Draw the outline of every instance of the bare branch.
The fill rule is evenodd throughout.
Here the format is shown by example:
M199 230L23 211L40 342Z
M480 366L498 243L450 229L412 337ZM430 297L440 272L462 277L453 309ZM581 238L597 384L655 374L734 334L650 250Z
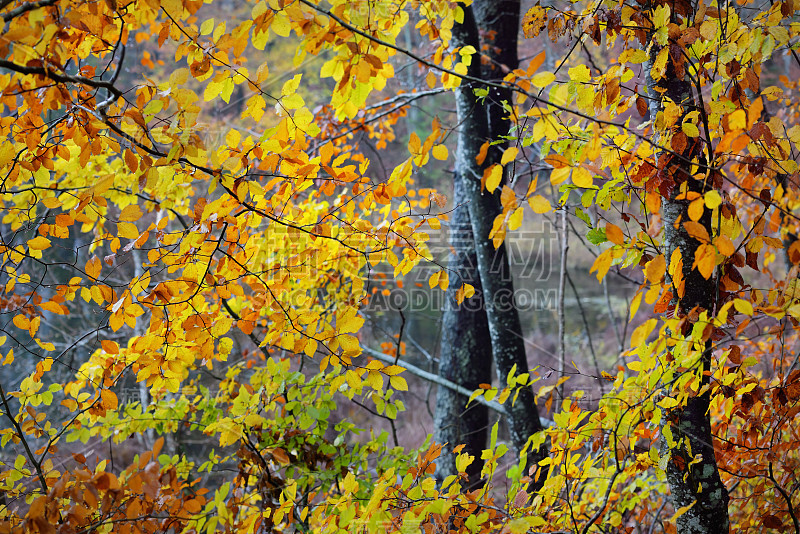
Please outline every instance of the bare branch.
M26 2L9 12L2 15L2 19L6 23L12 19L17 17L29 11L53 5L58 1L56 0L41 0L33 2ZM5 7L11 2L4 2L0 9Z

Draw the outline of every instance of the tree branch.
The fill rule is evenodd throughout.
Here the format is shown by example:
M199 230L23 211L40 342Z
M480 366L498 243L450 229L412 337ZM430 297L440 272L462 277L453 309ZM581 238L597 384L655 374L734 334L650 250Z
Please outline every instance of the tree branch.
M10 61L4 59L0 59L0 67L22 74L43 76L57 82L64 83L70 83L88 85L95 88L101 88L106 89L117 98L123 96L123 92L118 89L113 83L101 80L96 80L79 75L74 75L60 74L51 70L41 67L22 66Z
M472 391L435 374L431 373L402 360L397 360L393 357L376 350L366 347L362 347L363 351L367 354L386 363L399 365L403 367L410 373L427 381L452 390L467 397L472 396ZM495 401L489 401L482 397L477 397L475 401L488 407L501 415L507 416L508 414L504 406ZM553 421L542 418L539 419L543 427L547 427L556 426Z
M56 0L40 0L33 2L27 2L14 9L9 12L2 15L2 19L6 23L12 19L17 17L29 11L53 5L58 1ZM0 9L4 8L10 2L3 2L4 5L0 6Z

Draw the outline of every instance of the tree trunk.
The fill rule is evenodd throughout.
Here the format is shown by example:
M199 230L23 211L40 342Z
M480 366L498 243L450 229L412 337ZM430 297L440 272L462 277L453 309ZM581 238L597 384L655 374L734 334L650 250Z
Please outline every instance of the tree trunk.
M710 395L708 391L689 399L687 405L671 413L669 422L675 443L669 451L670 457L666 470L675 509L695 505L677 519L677 531L682 534L728 533L729 529L727 490L721 480L715 458L709 411ZM662 216L664 228L665 259L669 263L674 251L679 249L683 263L683 293L672 287L676 314L685 315L695 308L706 310L710 314L715 313L716 276L705 278L693 265L696 251L701 243L687 232L682 223L691 220L688 214L689 201L680 197L682 184L686 183L686 190L703 193L712 187L713 179L699 180L693 177L686 162L694 160L703 162L701 143L689 144L679 158L666 151L656 154L657 166L674 185L663 200ZM650 75L652 64L661 47L653 41L651 51L651 59L646 65L650 117L654 124L665 98L682 105L684 115L693 109L697 109L688 77L678 80L672 58L668 59L665 76L656 82ZM701 388L709 383L707 373L711 368L711 344L707 343L700 360ZM714 235L710 210L705 210L699 222L710 236ZM701 458L699 462L691 463L698 454Z
M443 316L439 371L441 377L472 390L478 389L480 383L491 383L491 346L486 313L482 304L482 291L478 273L475 247L462 178L456 173L454 180L453 203L456 207L450 222L450 239L451 255L447 265L451 282L446 295L446 303ZM481 453L486 444L488 421L488 409L485 405L474 403L466 409L467 397L447 388L439 387L437 391L434 432L434 441L445 445L437 465L437 477L441 480L457 473L452 449L457 445L464 444L463 452L473 455L476 460L466 469L471 487L479 481L482 467ZM475 295L459 305L456 301L456 291L465 282L475 286Z
M476 157L484 141L508 134L509 124L500 105L502 99L509 99L505 91L493 92L491 96L492 101L485 109L477 99L470 84L463 82L456 92L458 120L460 126L456 156L456 167L462 177L475 243L478 270L482 286L494 360L500 385L504 386L508 374L516 364L517 374L528 372L528 368L518 312L514 302L514 288L505 244L496 249L489 237L495 217L502 212L499 196L481 190L481 179L484 169L498 160L501 149L493 149L481 166L477 164ZM517 25L510 29L504 27L519 18L519 2L495 2L480 0L465 8L464 22L454 27L452 45L456 47L471 45L477 50L482 50L478 28L488 33L494 30L495 41L489 47L497 46L511 68L515 68ZM512 447L517 454L524 449L530 436L542 429L532 389L524 386L513 406L508 406L510 415L508 423ZM476 54L467 73L476 78L482 77L480 60ZM545 455L543 448L531 455L535 463Z

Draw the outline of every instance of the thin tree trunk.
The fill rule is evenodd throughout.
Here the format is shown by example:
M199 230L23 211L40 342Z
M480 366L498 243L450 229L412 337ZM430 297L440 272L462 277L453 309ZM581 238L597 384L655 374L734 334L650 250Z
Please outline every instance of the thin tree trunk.
M439 371L441 377L471 390L478 389L480 383L491 383L491 346L486 313L482 304L482 292L477 267L475 247L462 178L456 173L454 180L453 202L456 207L450 222L450 241L451 253L447 268L451 282L446 295L446 304L443 316ZM486 444L488 421L488 409L485 405L474 403L466 409L468 397L446 388L439 387L437 391L434 429L434 441L445 445L437 465L437 477L441 480L450 475L456 475L455 457L451 454L453 447L464 443L463 451L476 458L467 470L470 485L474 486L479 480L483 465L481 453ZM456 291L465 282L475 286L475 296L459 305L456 301Z
M716 462L709 413L710 395L708 391L689 399L685 407L675 410L666 424L670 425L675 444L669 449L670 458L666 469L675 509L694 505L677 519L677 531L682 534L700 534L725 533L729 532L728 503L728 492L721 480ZM677 314L686 314L696 307L714 314L717 284L715 275L706 279L693 265L695 253L701 243L688 233L682 223L691 220L688 214L689 201L680 198L681 184L686 183L687 190L702 193L712 187L713 179L697 180L690 173L686 161L703 160L700 144L689 143L680 160L667 152L656 154L658 167L668 172L668 177L676 184L663 201L662 213L666 262L670 262L673 252L679 250L683 261L683 293L672 287ZM655 121L665 98L682 105L685 113L697 108L689 78L677 79L671 57L667 63L667 70L664 77L656 81L650 75L652 63L661 48L657 43L652 42L651 59L646 65L650 117ZM701 388L709 382L707 373L711 368L711 343L703 351L700 362ZM706 210L699 222L710 235L714 235L710 210ZM700 462L691 463L696 455L700 455Z
M517 374L528 372L528 368L518 311L514 303L514 287L505 245L495 248L489 237L495 217L502 212L499 196L481 190L481 178L485 168L498 160L501 150L492 150L482 165L478 165L475 159L484 141L508 133L509 124L501 107L502 100L510 101L510 95L492 91L491 102L485 110L477 99L470 85L463 83L455 92L460 127L456 157L456 167L462 176L475 243L478 270L482 285L494 360L500 385L504 386L508 374L515 365ZM519 19L519 3L482 0L464 8L464 21L453 28L453 46L458 47L470 45L481 51L478 27L485 31L499 29ZM513 406L508 407L510 414L508 424L512 447L516 453L522 452L531 436L542 429L532 389L524 386ZM513 69L515 65L518 24L514 29L495 34L495 42L490 45L507 51L513 49L513 57L505 56L511 64L504 64ZM479 58L475 56L469 68L468 75L476 77L482 76ZM528 455L535 463L545 455L544 447ZM476 23L476 12L480 17Z

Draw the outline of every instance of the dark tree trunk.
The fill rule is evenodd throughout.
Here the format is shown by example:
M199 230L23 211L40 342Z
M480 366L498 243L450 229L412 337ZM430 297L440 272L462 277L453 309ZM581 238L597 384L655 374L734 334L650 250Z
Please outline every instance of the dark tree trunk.
M716 462L709 413L710 395L708 391L689 399L686 406L671 413L669 424L676 444L669 449L670 459L667 465L667 476L675 509L695 504L692 508L677 519L677 531L682 534L700 534L725 533L729 532L728 505L728 493L721 480ZM693 265L696 251L701 243L687 232L682 223L691 220L688 214L689 201L680 198L680 185L686 183L687 190L702 193L712 187L713 179L699 180L693 177L686 162L692 160L704 163L701 144L690 144L679 157L665 151L657 154L659 168L666 170L668 178L676 185L663 201L662 215L664 228L665 259L669 262L674 251L679 249L683 262L683 295L673 286L673 303L678 314L684 315L697 308L714 313L717 287L716 276L705 278ZM671 58L668 62L665 76L657 81L650 77L650 67L660 48L654 41L651 51L651 60L646 66L650 118L655 119L666 98L683 106L684 114L697 108L689 78L678 79ZM709 383L707 373L711 368L711 344L707 343L700 360L701 388ZM699 222L710 235L714 235L710 211L706 210ZM694 456L699 454L702 459L691 465Z
M450 240L451 254L447 266L451 283L446 294L446 305L443 316L439 371L439 376L472 390L478 389L480 383L491 383L491 345L486 314L482 304L482 292L477 267L475 247L462 178L456 173L454 180L453 203L456 208L452 215L450 223ZM437 477L441 480L450 475L456 475L455 457L451 454L453 447L464 443L463 451L475 457L475 461L466 469L471 487L478 483L483 464L480 455L486 444L488 421L488 409L484 404L474 403L466 409L468 397L446 388L440 387L437 392L434 432L434 441L445 445L437 465ZM475 296L459 305L456 301L456 292L464 282L475 286Z
M481 179L484 169L499 159L503 147L495 148L480 166L475 162L481 146L485 141L508 134L510 124L501 106L502 100L508 100L510 96L506 91L494 92L487 107L480 103L472 90L476 87L463 81L456 93L458 120L460 126L456 159L456 167L463 180L465 198L468 202L469 215L475 242L477 265L483 292L493 356L500 385L505 386L506 377L516 364L517 374L528 372L527 361L518 312L514 302L514 286L505 245L496 249L489 237L495 217L502 212L499 196L481 190ZM480 0L465 8L464 22L453 28L452 47L472 46L481 51L480 30L495 37L490 46L490 58L506 62L505 66L512 69L517 65L516 53L519 12L519 1L495 2ZM542 429L532 389L524 386L513 406L507 406L510 413L508 423L512 447L517 454L525 448L530 436ZM477 54L468 69L468 75L478 79L496 72L496 78L502 77L504 68L483 70ZM541 449L528 455L536 463L546 452Z

